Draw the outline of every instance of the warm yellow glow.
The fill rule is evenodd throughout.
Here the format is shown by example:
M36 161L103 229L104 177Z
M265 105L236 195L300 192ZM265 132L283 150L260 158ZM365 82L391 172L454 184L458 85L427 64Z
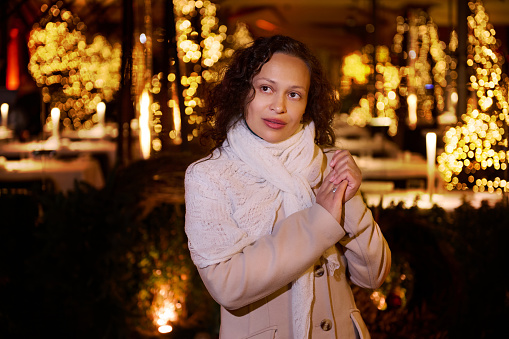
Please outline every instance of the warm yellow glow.
M364 127L370 122L372 118L369 105L370 105L369 101L365 96L359 100L359 105L353 109L350 113L349 117L347 119L347 123L352 126L357 126Z
M3 103L0 107L1 116L2 120L2 125L3 127L7 127L7 123L8 117L9 106L7 103Z
M63 2L59 2L53 7L60 13L52 19L58 22L49 22L45 25L36 25L30 33L28 45L30 56L28 70L41 89L43 102L60 109L63 121L67 121L66 128L78 130L92 127L97 105L100 101L110 102L119 88L120 81L121 48L119 42L113 46L101 35L96 35L90 45L82 31L87 28L81 21L70 12L64 9L58 10Z
M387 127L391 125L391 118L387 117L375 117L377 118L372 118L370 124L372 126L383 126Z
M448 56L445 51L447 45L439 39L437 26L425 11L418 9L411 9L406 19L402 17L397 17L397 33L394 37L392 49L394 53L401 53L403 58L407 60L407 66L403 66L399 69L401 76L406 78L406 82L398 88L400 95L405 96L412 94L417 95L416 106L416 120L413 116L409 118L410 129L415 128L417 123L429 124L433 123L434 110L440 114L445 110L446 101L444 97L446 86L455 87L455 81L448 82L447 75L453 80L457 78L456 69L456 61L453 56Z
M385 46L377 46L376 49L371 45L366 45L362 50L351 54L345 58L342 66L341 91L340 95L347 95L351 92L352 82L358 85L366 84L370 75L373 71L373 67L368 64L373 62L371 54L375 51L375 61L376 79L375 86L376 92L366 95L359 101L359 105L351 110L347 122L351 125L363 126L377 124L376 119L380 118L383 122L389 121L387 133L392 136L396 135L398 126L398 118L396 112L400 105L399 98L396 92L400 82L400 76L398 68L390 63L390 57L389 48Z
M99 102L97 105L97 107L98 121L100 125L104 125L105 123L105 114L106 106L104 102Z
M141 96L140 103L139 126L139 132L140 148L143 159L148 159L150 155L151 143L151 134L150 127L151 119L149 107L150 105L150 98L147 90L144 90Z
M429 131L426 135L426 141L427 163L427 182L428 192L430 200L435 189L435 170L436 152L437 134Z
M417 124L417 97L415 94L411 94L407 97L408 111L408 122L409 126L411 129L415 129Z
M53 107L50 113L52 125L53 127L53 137L58 138L59 136L59 131L60 115L60 111L57 107Z
M368 77L371 71L369 66L363 62L361 53L357 52L348 55L344 58L342 72L343 70L343 76L349 79L352 79L355 83L360 84L366 84L368 81Z
M379 310L383 310L387 309L386 297L385 296L382 292L378 291L374 291L370 296L370 298L375 305L376 305Z
M158 330L162 333L167 333L173 329L170 324L176 322L178 319L178 311L181 310L182 306L179 302L175 301L174 297L175 297L168 284L161 284L156 288L154 298L152 302L151 311L153 318L154 323L158 326ZM165 330L168 332L161 332Z
M177 145L182 143L181 132L181 122L180 111L177 105L174 105L173 110L173 116L174 126L175 128L173 138L171 134L170 137L175 140L174 141Z
M173 329L171 325L162 325L164 326L159 326L158 329L159 332L164 334L165 333L170 333Z
M233 53L233 49L225 47L224 43L233 41L236 48L243 46L252 39L246 26L237 23L237 29L232 37L227 35L228 27L220 24L216 16L217 5L210 1L173 0L176 23L178 55L183 62L191 65L187 69L193 69L192 74L186 74L180 79L175 79L173 75L168 75L169 81L180 81L185 88L183 93L177 93L184 97L178 101L187 115L181 118L191 126L190 134L180 137L180 130L173 129L170 133L170 137L176 143L180 143L183 137L190 141L198 134L199 125L204 121L200 113L204 103L200 97L202 81L216 81L219 76L217 69L211 68L224 57L230 57Z
M156 310L155 314L156 318L156 323L159 325L164 325L168 323L169 322L174 322L178 319L178 315L176 311L176 305L168 300L164 300L162 307Z
M481 1L468 2L472 14L467 20L472 33L469 37L470 49L467 62L468 66L473 68L473 74L470 79L473 96L469 99L466 113L461 116L462 122L447 131L444 137L445 146L444 151L437 159L439 163L439 170L443 173L447 189L455 189L462 190L470 188L475 192L485 192L501 194L509 191L505 182L501 178L507 168L507 136L505 130L508 119L508 103L505 91L499 82L503 60L497 53L495 34Z
M457 92L452 92L450 98L452 103L455 104L458 102L458 96Z

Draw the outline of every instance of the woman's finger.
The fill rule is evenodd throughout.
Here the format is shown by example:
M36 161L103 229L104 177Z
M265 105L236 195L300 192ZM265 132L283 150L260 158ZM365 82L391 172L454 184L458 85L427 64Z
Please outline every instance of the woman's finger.
M335 200L338 201L338 198L342 202L344 201L345 193L348 185L348 181L345 180L341 182L336 186L335 187L335 192L333 192Z

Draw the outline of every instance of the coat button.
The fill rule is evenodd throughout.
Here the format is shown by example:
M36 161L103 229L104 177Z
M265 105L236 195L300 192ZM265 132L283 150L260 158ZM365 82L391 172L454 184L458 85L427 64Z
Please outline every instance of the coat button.
M325 319L321 321L320 326L322 330L327 331L331 330L332 326L332 321L328 319Z
M315 277L320 277L324 275L324 268L321 266L317 266L319 265L315 266L315 268L314 273Z

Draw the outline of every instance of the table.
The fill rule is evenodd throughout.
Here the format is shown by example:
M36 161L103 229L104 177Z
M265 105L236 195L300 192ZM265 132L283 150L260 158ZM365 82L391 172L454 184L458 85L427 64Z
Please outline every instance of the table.
M346 138L340 137L336 139L335 146L340 149L346 149L353 155L364 157L370 156L379 157L396 157L401 151L397 145L393 142L384 138L380 133L371 138Z
M361 170L364 184L365 181L392 182L396 188L405 188L418 187L425 188L427 184L427 180L428 172L426 159L419 155L409 153L396 158L353 157ZM441 174L435 166L435 180L442 180Z
M63 138L58 142L53 139L49 139L41 141L34 141L25 143L19 142L12 142L0 144L0 155L12 160L19 159L29 158L35 153L51 153L57 157L76 157L85 154L90 154L98 158L102 161L101 157L105 157L105 163L102 169L106 171L114 167L116 156L116 142L109 140L83 140L73 141Z
M78 131L65 129L61 131L61 136L64 138L68 138L74 140L84 140L91 139L89 140L108 139L114 139L118 137L118 128L116 123L108 123L104 125L98 124L90 129L83 129Z
M0 140L8 140L13 138L13 134L14 135L12 130L4 127L5 126L0 126Z
M4 157L0 162L0 182L9 183L18 183L49 180L54 184L55 190L60 191L67 192L73 189L76 180L85 182L100 190L104 185L104 179L102 171L98 161L90 156L85 155L77 158L66 160L53 159L45 156L37 159L7 160Z

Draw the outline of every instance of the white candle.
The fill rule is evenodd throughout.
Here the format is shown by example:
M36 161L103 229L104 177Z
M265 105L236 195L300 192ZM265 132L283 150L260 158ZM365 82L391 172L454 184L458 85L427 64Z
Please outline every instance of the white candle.
M57 140L59 137L59 129L60 115L60 111L57 107L53 107L50 113L53 126L53 135Z
M139 130L140 147L142 156L144 159L148 159L150 155L151 142L150 123L150 98L148 93L145 89L142 94L140 101Z
M97 105L97 109L98 121L99 125L105 126L105 111L106 107L104 102L99 102Z
M173 118L175 130L175 136L174 143L178 145L182 144L181 131L181 121L180 110L175 99L173 109Z
M408 118L409 126L412 130L416 128L417 122L417 96L414 94L410 94L407 99L408 107Z
M9 105L7 103L3 103L0 107L2 122L2 126L7 128L7 124L8 116Z
M431 201L432 194L434 193L435 183L435 169L436 149L437 137L436 133L432 132L428 132L426 135L426 140L427 162L427 183L429 196Z

